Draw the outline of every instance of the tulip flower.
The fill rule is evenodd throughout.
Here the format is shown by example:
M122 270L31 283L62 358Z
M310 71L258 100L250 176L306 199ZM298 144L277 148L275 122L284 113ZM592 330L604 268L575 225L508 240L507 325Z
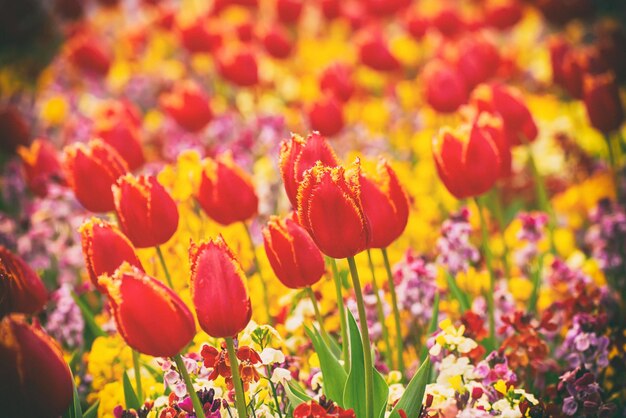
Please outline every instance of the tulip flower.
M18 153L22 160L22 165L27 185L33 193L41 197L45 197L48 189L48 184L55 180L63 182L63 170L55 148L50 142L44 139L37 139L28 147L22 147L18 148Z
M312 130L317 131L323 135L330 137L340 132L343 128L345 123L342 104L333 96L327 96L312 104L308 114L310 124Z
M268 31L263 39L263 44L265 49L269 55L276 59L284 59L290 56L293 49L293 43L288 32L280 26L275 26Z
M73 397L73 385L71 373L63 357L63 353L57 343L41 329L28 324L21 315L11 315L0 321L0 388L0 401L3 416L10 417L39 418L57 418L67 410Z
M426 92L426 100L430 106L440 113L450 113L454 112L463 104L467 101L468 97L467 87L463 78L460 73L451 66L441 61L431 61L424 69L422 77Z
M118 178L128 172L128 166L119 154L110 146L99 140L91 140L88 144L76 143L65 148L64 168L67 180L77 199L85 208L93 212L105 212L115 209L111 187Z
M218 50L222 46L223 40L222 34L217 30L215 30L215 22L208 22L206 18L202 17L190 22L185 22L178 26L178 34L182 46L191 53L212 53Z
M490 41L485 38L476 36L471 36L462 40L457 47L455 64L457 70L466 82L466 86L472 88L479 84L484 82L496 74L500 61L500 57L497 48Z
M401 64L389 48L381 33L375 33L368 36L361 45L359 51L359 57L361 62L366 66L374 70L382 72L390 72L395 71L401 68Z
M563 36L555 35L548 40L548 46L550 54L550 58L552 71L552 79L554 83L561 86L565 86L565 75L563 69L564 60L571 48L569 44Z
M178 210L176 204L170 195L154 176L143 176L135 177L131 173L119 178L113 189L115 208L121 229L134 245L138 248L154 247L166 243L177 230L179 218Z
M299 20L304 4L304 0L276 0L276 12L278 19L282 22L286 24L295 24Z
M208 96L195 82L189 81L184 81L176 84L171 92L164 94L160 99L160 105L170 117L174 119L179 126L190 132L197 132L205 128L208 123L213 119L213 114Z
M243 49L233 50L224 51L220 56L218 60L218 69L221 75L227 80L240 87L248 87L256 85L259 80L257 59L251 51Z
M522 17L522 8L518 0L493 0L487 2L485 13L485 21L488 26L495 28L499 30L504 30L512 27L520 21Z
M320 90L334 95L335 97L343 102L347 102L354 92L355 88L354 82L352 79L351 69L346 65L339 63L335 63L325 69L320 78Z
M30 141L30 128L29 124L25 119L21 112L13 105L7 105L5 106L0 106L0 149L10 153L13 153L19 146L28 146Z
M431 25L435 28L445 37L452 38L466 30L466 24L459 10L449 1L444 1L439 9L431 19Z
M191 294L200 327L209 335L215 338L234 337L245 328L250 320L252 312L244 271L236 258L221 236L212 240L198 244L192 243L189 252L191 268Z
M292 134L289 140L284 140L281 144L279 161L281 174L287 195L293 207L297 209L297 195L299 185L303 179L305 171L315 166L318 161L323 165L330 167L339 166L339 160L325 138L317 132L314 132L305 139L296 134Z
M170 289L159 281L149 276L141 270L127 263L123 263L112 276L106 275L100 276L98 280L99 286L105 289L109 299L118 330L128 345L139 352L156 357L172 357L178 354L193 338L195 334L195 323L192 313L182 300Z
M111 55L99 38L94 34L84 32L76 35L67 43L67 53L69 61L75 66L82 71L100 76L105 76L108 72L111 65Z
M117 269L125 262L142 270L142 265L136 254L133 246L129 239L124 235L113 225L103 220L95 218L91 218L83 223L79 229L81 240L82 250L85 263L91 281L96 288L104 293L105 289L100 286L98 282L98 277L102 275L113 275Z
M298 205L297 209L298 221L309 233L321 251L330 257L337 258L343 258L352 257L369 247L371 234L370 227L361 204L361 192L359 184L360 166L358 159L347 172L342 166L332 168L323 166L321 162L317 162L315 166L305 172L303 180L298 189Z
M499 176L501 162L497 146L492 136L492 131L486 128L487 124L499 123L489 117L488 113L484 113L471 124L466 124L455 130L448 128L443 128L433 140L433 154L439 176L450 193L459 199L478 196L489 190L495 183Z
M129 102L109 101L102 106L95 115L95 121L93 134L115 149L126 162L130 170L134 170L140 167L145 161L142 147L140 130L141 120L137 109Z
M198 202L207 215L217 222L223 225L229 225L235 222L243 222L254 216L258 210L258 200L251 177L235 164L230 153L226 153L215 159L206 159L203 163L204 168L202 174L200 186L197 195Z
M22 258L14 254L3 246L0 246L0 318L9 313L15 313L34 314L42 310L48 299L48 293L42 281L39 277L26 263Z
M586 75L584 81L584 102L591 125L605 135L611 132L618 130L624 119L624 112L620 98L619 91L614 76L610 71L599 75Z

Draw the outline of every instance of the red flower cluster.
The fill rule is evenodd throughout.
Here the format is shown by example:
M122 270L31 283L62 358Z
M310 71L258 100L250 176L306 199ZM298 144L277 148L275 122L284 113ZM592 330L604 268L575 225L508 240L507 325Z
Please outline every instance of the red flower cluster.
M220 351L213 347L205 344L201 350L204 366L213 369L208 378L210 380L214 380L220 376L224 378L228 388L233 391L234 386L231 373L230 362L225 343L223 343ZM246 346L242 346L236 349L236 355L239 362L239 372L245 391L247 391L250 383L256 382L260 380L260 376L255 366L261 363L261 359L258 353L250 347Z
M331 408L327 409L323 407L318 403L314 401L309 401L301 404L293 411L293 418L356 418L355 413L352 409L347 410L331 404Z

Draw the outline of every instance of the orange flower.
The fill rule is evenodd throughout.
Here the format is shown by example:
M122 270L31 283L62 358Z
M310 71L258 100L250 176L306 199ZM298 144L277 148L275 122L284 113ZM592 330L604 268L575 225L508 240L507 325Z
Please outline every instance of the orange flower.
M251 177L235 164L230 153L226 153L215 159L206 159L203 164L204 168L197 196L198 202L207 215L222 225L226 225L247 220L254 216L258 210L258 200Z
M477 196L487 192L494 184L499 176L501 162L497 146L492 136L491 130L486 127L499 123L492 119L488 113L483 113L471 124L466 124L455 130L443 128L433 140L433 152L436 165L439 176L450 193L459 199Z
M130 240L115 227L102 219L92 218L83 223L79 230L81 237L82 250L86 265L91 281L101 292L105 292L105 289L99 286L98 277L103 274L112 275L120 265L126 262L142 270L142 265L137 256L134 248Z
M203 129L213 118L213 114L207 94L193 81L184 81L176 84L171 92L163 94L160 99L160 105L168 115L174 119L178 125L190 132L197 132Z
M289 140L284 140L281 144L279 161L281 174L287 195L293 207L297 207L297 199L298 187L304 176L304 172L312 167L319 161L324 165L331 167L339 165L339 161L334 152L324 137L316 132L312 132L305 141L300 135L292 134Z
M189 309L175 293L161 282L149 276L141 270L124 262L112 276L103 275L99 277L99 285L106 289L119 333L130 347L142 353L157 357L171 357L179 353L193 338L195 334L195 324L193 316Z
M111 188L118 178L128 171L127 164L113 148L100 140L91 140L88 144L76 143L65 148L64 168L67 180L77 199L85 208L93 212L106 212L114 209L113 194Z
M284 219L272 216L263 232L265 250L273 270L278 278L285 286L294 289L310 286L319 281L325 271L324 260L321 253L305 229L289 217Z
M212 240L198 244L192 243L189 251L191 267L191 293L200 326L207 334L215 338L221 338L234 337L245 328L250 320L252 312L244 271L236 258L221 236Z
M299 223L307 230L321 251L330 257L337 258L344 258L351 257L368 248L371 234L369 225L361 204L361 192L359 184L360 165L358 159L350 168L348 172L341 166L332 168L323 166L319 161L313 168L305 172L304 178L298 189L298 207L297 211Z
M0 388L0 401L3 416L12 417L30 417L37 418L58 417L66 411L72 399L73 393L73 386L71 373L56 342L39 328L28 324L21 315L12 315L3 319L0 323Z
M340 132L343 128L345 123L343 113L343 105L337 98L332 95L327 95L326 97L322 98L313 104L309 111L309 121L312 129L320 133L325 136L332 136Z
M39 277L26 263L22 258L14 254L3 246L0 246L0 318L5 315L12 312L28 314L34 314L41 310L44 306L48 299L48 293L42 281Z
M394 171L385 160L381 160L378 166L376 176L368 176L361 172L359 179L363 211L368 220L371 230L370 248L385 248L399 237L405 229L408 220L409 210L408 198Z
M117 184L113 186L113 191L116 211L121 229L134 245L138 248L143 248L161 245L168 241L177 230L179 216L176 204L170 195L154 176L143 176L135 177L130 173L118 179Z
M47 193L48 185L51 181L57 180L63 183L63 176L61 164L57 155L57 151L49 141L44 139L36 139L28 148L22 146L18 148L18 153L22 160L22 166L28 186L32 192L41 197L45 197Z
M463 104L467 101L468 97L467 87L463 78L457 70L445 62L435 60L427 64L424 69L422 77L426 92L426 100L430 106L438 112L445 113L450 113L454 112Z
M619 129L624 119L624 113L617 84L614 76L610 71L599 75L586 75L584 81L584 102L591 125L603 133L606 134Z

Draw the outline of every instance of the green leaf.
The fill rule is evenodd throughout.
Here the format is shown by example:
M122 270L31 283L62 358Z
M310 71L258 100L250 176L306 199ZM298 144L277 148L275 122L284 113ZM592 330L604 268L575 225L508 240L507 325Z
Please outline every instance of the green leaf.
M361 335L355 319L349 310L347 310L348 324L348 334L350 350L351 368L345 385L343 401L346 408L352 408L355 412L355 416L360 417L365 416L365 398L366 396L364 383L365 379L365 373L363 347L361 340ZM373 408L373 416L377 418L383 416L388 397L388 386L381 374L374 368L373 391L374 391Z
M130 409L139 410L140 406L137 396L132 386L126 370L123 375L123 384L124 394L126 409Z
M406 413L408 418L417 418L421 408L426 386L428 382L431 367L429 357L422 364L407 386L404 393L390 414L389 418L400 418L399 410L402 410Z
M70 372L72 375L72 379L73 391L72 401L68 408L68 410L63 414L63 418L83 418L82 409L80 404L80 400L78 395L76 385L73 376L74 375Z
M295 407L303 403L310 401L311 397L307 395L304 389L299 386L299 384L290 380L284 386L285 392L292 406Z
M437 329L438 324L439 304L440 297L438 291L435 296L431 318L426 336L427 340ZM425 342L421 349L420 358L422 363L425 361L428 354L428 350Z
M100 400L98 398L95 403L91 405L83 415L83 418L95 418L97 417L98 409L100 404Z
M466 294L459 288L454 277L447 271L445 273L448 286L453 296L459 303L462 314L470 308L468 298Z
M94 315L91 310L85 302L76 294L72 291L72 297L80 309L86 324L89 329L96 337L101 336L105 336L107 335L97 323L96 323Z
M315 350L319 358L323 379L323 390L325 395L343 407L343 395L347 374L342 366L322 337L316 328L310 329L305 326L305 331L311 340Z

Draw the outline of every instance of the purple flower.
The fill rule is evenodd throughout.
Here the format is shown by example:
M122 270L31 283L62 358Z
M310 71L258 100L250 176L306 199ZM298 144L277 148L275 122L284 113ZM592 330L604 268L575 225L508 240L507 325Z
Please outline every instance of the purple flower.
M522 224L521 228L517 235L517 239L525 244L515 252L514 256L517 265L524 269L537 255L539 253L538 244L543 237L545 226L548 221L548 217L545 213L539 212L533 213L521 213L518 217Z
M69 348L75 348L81 346L83 343L84 320L79 308L72 297L71 292L71 286L67 283L63 283L59 289L52 293L51 300L57 304L50 314L45 327L49 334Z
M408 251L402 260L397 263L394 267L394 279L396 286L398 298L398 302L400 309L411 312L410 322L416 322L422 328L426 327L430 322L432 314L435 295L437 291L436 278L436 270L435 266L427 262L422 258Z
M439 254L436 261L446 267L454 277L458 272L467 270L471 262L476 262L479 258L479 252L470 242L471 226L469 222L469 212L467 208L463 208L458 214L452 216L443 223L441 237L437 240L436 247Z

